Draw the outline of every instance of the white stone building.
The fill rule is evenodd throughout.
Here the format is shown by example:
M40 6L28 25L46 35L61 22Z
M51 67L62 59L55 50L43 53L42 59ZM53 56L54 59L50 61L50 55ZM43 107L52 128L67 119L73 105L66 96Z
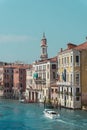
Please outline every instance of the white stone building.
M63 50L62 48L61 50L58 54L58 79L57 83L58 87L58 92L59 94L58 99L61 105L61 106L69 108L76 109L81 108L81 93L80 76L80 52L77 50L76 49L77 46L71 43L69 43L67 49Z

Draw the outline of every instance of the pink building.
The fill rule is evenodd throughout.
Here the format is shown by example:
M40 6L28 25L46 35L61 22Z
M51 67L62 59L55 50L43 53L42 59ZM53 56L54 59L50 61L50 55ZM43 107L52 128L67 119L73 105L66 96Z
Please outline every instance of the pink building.
M26 85L26 68L28 68L28 65L19 65L15 64L17 65L13 65L5 66L4 69L4 96L8 98L19 98L20 93L22 96L24 91L25 93Z

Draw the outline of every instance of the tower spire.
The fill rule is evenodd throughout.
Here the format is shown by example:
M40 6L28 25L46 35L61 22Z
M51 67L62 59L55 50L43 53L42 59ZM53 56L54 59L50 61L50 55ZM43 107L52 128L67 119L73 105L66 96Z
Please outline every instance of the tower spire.
M48 58L47 49L47 40L45 36L45 33L43 31L43 36L41 40L41 57L40 55L41 60L44 60Z
M43 32L43 38L45 38L45 32Z

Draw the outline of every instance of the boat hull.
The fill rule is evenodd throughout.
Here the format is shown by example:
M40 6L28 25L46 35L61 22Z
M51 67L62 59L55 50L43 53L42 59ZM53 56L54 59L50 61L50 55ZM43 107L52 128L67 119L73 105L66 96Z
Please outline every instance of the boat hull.
M44 110L44 115L49 118L52 119L58 119L60 115L56 112L52 110Z

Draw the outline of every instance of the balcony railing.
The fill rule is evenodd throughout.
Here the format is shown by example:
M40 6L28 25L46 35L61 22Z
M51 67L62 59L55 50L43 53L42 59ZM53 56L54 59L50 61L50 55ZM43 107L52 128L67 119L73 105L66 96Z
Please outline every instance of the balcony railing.
M44 77L43 79L40 77L36 78L38 79L34 79L36 84L46 84L46 79Z
M64 92L60 91L60 93L58 90L58 94L63 94L71 96L73 96L71 92Z
M67 85L68 86L73 84L70 82L57 82L57 85Z
M77 91L76 96L81 96L81 94L82 93L78 92Z

